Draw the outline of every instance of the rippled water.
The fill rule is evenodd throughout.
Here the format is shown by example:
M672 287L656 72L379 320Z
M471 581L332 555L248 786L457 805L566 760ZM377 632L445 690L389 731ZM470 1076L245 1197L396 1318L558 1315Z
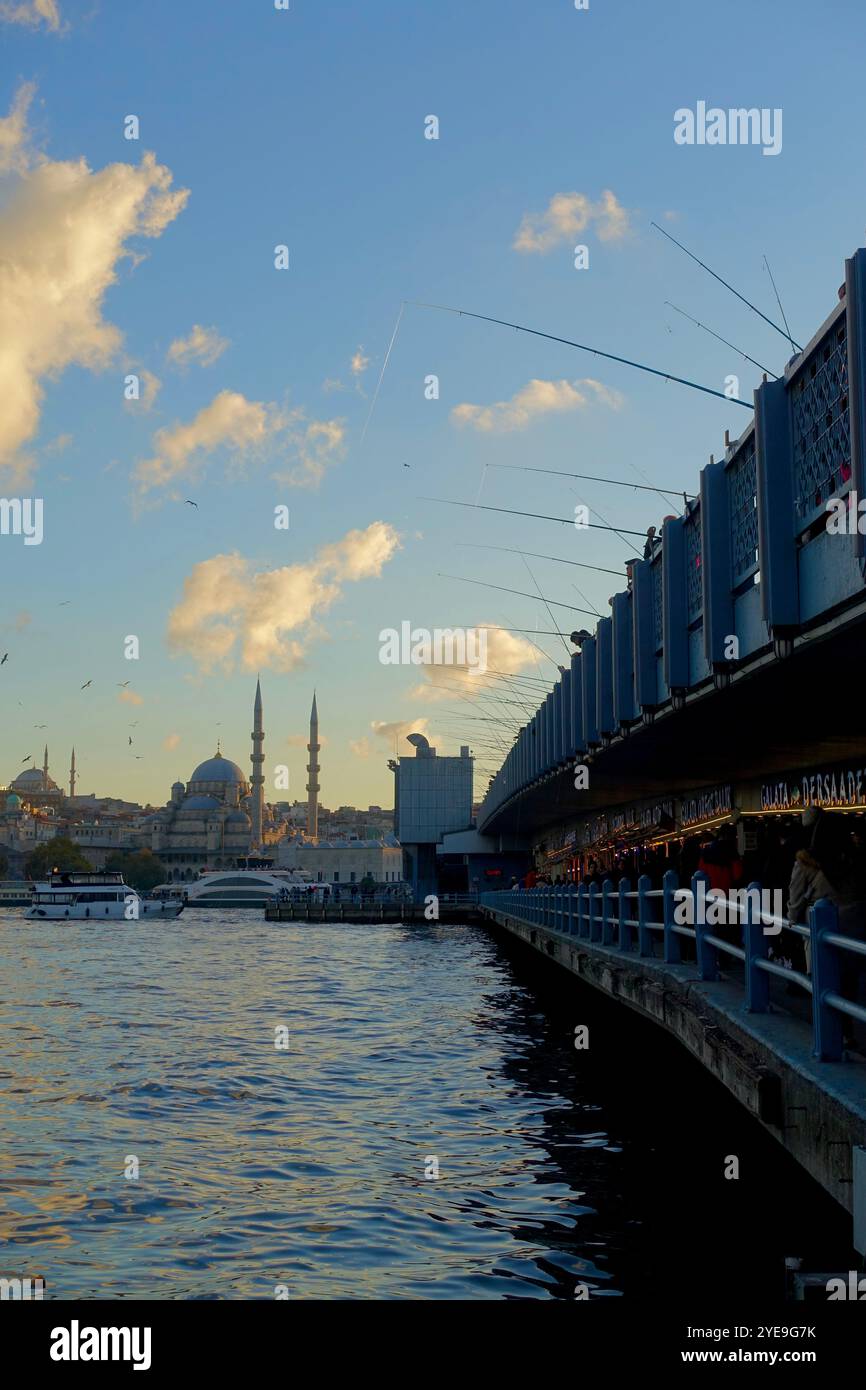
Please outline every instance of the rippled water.
M695 1161L680 1135L659 1136L645 1113L641 1050L622 1042L622 1013L609 1005L595 1032L604 1047L575 1052L572 1028L589 1017L586 1006L554 998L481 927L267 924L257 912L194 912L147 930L123 924L30 924L9 910L0 914L0 1275L42 1277L54 1298L271 1298L281 1284L291 1297L570 1298L581 1281L596 1295L615 1296L692 1260L670 1252L671 1162L686 1173ZM726 1218L720 1225L733 1250L742 1237ZM674 1223L688 1246L692 1213ZM274 1047L278 1027L289 1028L288 1050ZM131 1155L139 1161L138 1180L123 1176ZM424 1178L431 1157L439 1162L439 1179ZM717 1244L713 1266L727 1255Z

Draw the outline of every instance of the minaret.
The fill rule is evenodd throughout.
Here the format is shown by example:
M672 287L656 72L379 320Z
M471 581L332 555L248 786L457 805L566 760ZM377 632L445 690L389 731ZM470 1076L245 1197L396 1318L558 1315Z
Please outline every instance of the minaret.
M252 812L252 848L259 851L262 846L264 802L264 783L263 766L264 760L263 743L264 737L262 700L259 679L257 683L254 705L254 728L252 734L252 752L251 756L252 770L251 786Z
M48 768L48 749L46 743L44 751L43 776L43 785L42 790L47 793L48 790L49 777Z
M75 759L75 751L73 746L71 759L69 783L69 794L70 798L74 798L75 794L76 772Z
M310 720L310 740L308 744L308 750L311 755L311 762L306 766L310 779L307 784L308 797L307 828L308 836L313 839L318 839L318 794L320 789L318 781L318 775L320 767L316 758L321 748L318 739L318 721L316 699L314 691Z

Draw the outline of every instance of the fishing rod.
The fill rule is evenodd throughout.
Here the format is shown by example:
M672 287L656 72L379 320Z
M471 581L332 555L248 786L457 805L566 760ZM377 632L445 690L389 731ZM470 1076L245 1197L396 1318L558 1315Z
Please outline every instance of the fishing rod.
M528 560L522 556L526 568L538 595L544 603L548 616L553 623L555 620L549 605L548 601L542 593L537 581L528 564ZM565 648L567 656L570 658L570 652L564 634L561 639ZM578 594L588 602L584 595ZM596 611L596 616L601 617L601 615ZM580 610L585 612L588 610Z
M495 507L488 504L480 504L422 496L417 499L440 504L460 506L535 519L542 519L572 526L575 524L574 518L563 518L517 510ZM601 529L623 535L633 535L645 538L645 532L623 528L616 528L606 524L586 522L581 524L577 529Z
M416 306L465 316L507 327L581 350L592 354L645 372L719 398L739 404L750 410L754 409L752 405L735 397L730 397L719 391L672 374L578 342L537 330L515 323L457 308L415 301L406 301Z
M777 374L761 364L743 350L734 345L678 307L670 301L664 301L664 303L734 351L740 354L743 358L771 376L777 380Z
M518 591L489 583L484 581L477 581L463 577L438 572L437 577L442 577L479 586L486 587L500 591L537 600L538 596L524 591ZM554 606L560 606L592 616L600 616L596 613L573 605L551 600Z
M678 497L684 495L682 489L665 489L643 484L635 484L628 481L609 479L594 475L587 475L523 465L510 465L496 462L488 464L491 467L519 471L525 471L584 480L588 480L640 490L650 491L663 495ZM684 494L688 496L695 496L690 494Z
M698 264L752 310L761 318L795 346L798 351L802 350L798 344L794 344L789 335L726 281L690 251L679 241L653 221L650 225L675 244L687 255Z
M500 631L523 635L538 635L571 636L556 630L519 629L507 627L488 625L475 624L469 626L473 626L479 630L483 630Z
M622 579L621 571L608 568L532 552L524 552L518 549L488 545L470 542L454 542L459 546L471 548L477 548L521 555L526 555L532 558L541 558L555 562L588 569L598 572L610 574ZM502 629L510 631L521 631L517 629Z
M791 336L787 319L771 269L766 255L764 254L763 260L771 281L780 311L792 348L796 347Z

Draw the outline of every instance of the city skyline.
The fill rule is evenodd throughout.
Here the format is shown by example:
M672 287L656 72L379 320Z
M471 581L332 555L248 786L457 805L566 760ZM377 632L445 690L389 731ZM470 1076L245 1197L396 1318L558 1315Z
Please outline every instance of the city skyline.
M12 780L38 724L57 748L77 748L79 787L156 805L179 771L208 756L220 735L236 751L246 746L249 678L267 679L270 760L290 766L290 796L304 797L309 690L315 687L328 711L326 799L332 804L385 804L391 796L388 762L414 728L448 754L467 741L478 753L476 795L509 747L520 701L495 725L465 701L473 687L378 659L382 629L495 626L488 665L552 682L568 641L532 632L591 624L594 618L532 597L604 613L616 577L507 553L521 549L624 572L628 539L422 500L431 497L567 517L584 501L608 524L641 534L676 504L651 493L513 471L534 465L690 490L700 464L749 418L742 409L559 345L406 303L417 300L478 311L627 355L719 389L733 372L747 401L762 372L667 308L668 299L778 373L789 352L781 339L649 226L655 220L775 317L766 254L795 335L830 311L842 260L863 237L862 207L835 130L862 122L856 55L816 29L804 0L784 8L791 27L734 0L709 49L699 14L680 4L669 44L659 50L653 9L636 7L624 31L606 6L550 8L525 29L517 1L471 11L447 0L425 35L424 84L412 80L415 21L396 3L370 11L210 7L207 23L156 0L141 25L111 7L65 1L33 11L34 24L3 24L1 248L28 297L9 296L4 327L18 344L2 386L20 406L3 428L0 494L44 498L43 543L1 535L3 778ZM779 153L677 144L675 112L717 105L785 110ZM804 96L815 59L831 58L838 80L833 112ZM819 215L802 203L801 169L817 166L838 192ZM682 56L701 51L701 90L683 76ZM596 44L615 44L617 68L595 69ZM61 315L46 294L50 265L64 294ZM641 80L648 51L655 55L652 92ZM589 270L575 269L575 243L588 246ZM140 400L124 399L128 377L139 377ZM356 63L363 46L382 82ZM290 268L275 269L275 248L285 245ZM222 100L225 62L237 90ZM761 55L768 47L780 58L768 75Z

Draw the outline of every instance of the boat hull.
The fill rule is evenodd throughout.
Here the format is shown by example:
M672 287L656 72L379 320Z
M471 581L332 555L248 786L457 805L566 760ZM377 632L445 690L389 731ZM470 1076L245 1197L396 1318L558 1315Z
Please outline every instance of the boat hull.
M126 921L159 920L176 918L183 910L183 904L155 902L139 902L137 916L127 918L123 904L111 905L94 904L91 908L84 905L57 906L47 905L30 907L25 915L27 920L46 921L70 921L74 920L111 921Z

